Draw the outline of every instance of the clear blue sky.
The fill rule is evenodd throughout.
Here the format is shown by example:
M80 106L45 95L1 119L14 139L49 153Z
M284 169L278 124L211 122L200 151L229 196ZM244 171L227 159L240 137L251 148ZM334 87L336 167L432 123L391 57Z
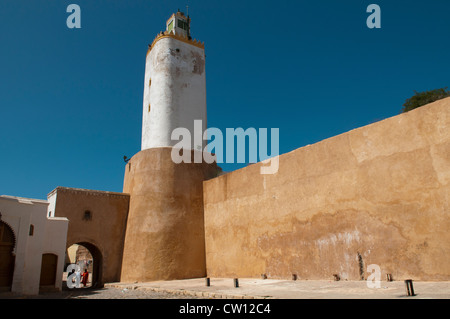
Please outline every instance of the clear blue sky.
M30 0L0 0L0 194L44 199L57 186L73 187L121 192L123 182L124 166L123 155L130 157L140 150L144 69L147 46L164 27L166 19L179 8L184 11L188 2L193 37L205 42L208 116L208 126L221 128L280 128L280 154L398 114L406 98L414 94L413 90L422 91L449 86L450 62L450 0L411 1L399 0L294 1L196 0L173 1L169 0L72 0L68 1ZM381 29L368 29L366 7L374 2L381 7ZM81 29L68 29L66 8L73 2L81 7ZM222 165L225 170L233 170L243 165Z

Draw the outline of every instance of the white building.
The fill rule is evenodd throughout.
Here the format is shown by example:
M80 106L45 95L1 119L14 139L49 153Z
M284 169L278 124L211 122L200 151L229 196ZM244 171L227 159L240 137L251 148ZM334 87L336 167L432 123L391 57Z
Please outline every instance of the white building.
M172 147L178 144L178 140L171 140L171 134L175 128L186 128L191 134L191 142L190 149L202 151L206 144L201 135L206 129L206 92L204 44L192 39L190 35L190 19L180 12L176 12L167 20L165 32L161 32L155 39L149 48L146 59L143 106L142 150L151 148ZM200 136L194 136L194 120L202 120L202 126L199 132Z
M30 199L2 195L0 201L0 291L10 291L14 293L29 295L35 295L39 293L40 288L62 290L62 278L66 247L67 230L69 222L67 218L53 217L48 217L48 202L44 200Z

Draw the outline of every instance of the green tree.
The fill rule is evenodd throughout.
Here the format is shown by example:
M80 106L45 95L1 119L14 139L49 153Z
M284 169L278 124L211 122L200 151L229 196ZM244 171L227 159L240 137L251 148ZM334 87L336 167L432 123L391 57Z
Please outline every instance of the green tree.
M416 93L412 97L407 99L403 105L402 114L416 108L450 96L450 92L446 87L443 88L422 92L413 91Z

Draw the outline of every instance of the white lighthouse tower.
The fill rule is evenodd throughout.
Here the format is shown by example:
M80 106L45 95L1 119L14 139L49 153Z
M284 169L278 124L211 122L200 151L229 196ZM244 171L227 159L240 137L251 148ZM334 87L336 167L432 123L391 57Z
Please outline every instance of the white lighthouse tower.
M201 152L204 148L205 141L197 137L196 141L201 140L202 145L196 145L194 141L194 120L202 120L202 132L206 131L206 92L204 44L192 39L190 35L190 18L185 16L182 12L178 11L169 18L166 23L166 31L160 33L149 47L146 60L143 105L142 139L141 150L163 147L173 147L178 141L172 141L171 137L172 131L176 128L187 128L191 133L191 148Z
M204 44L190 38L190 19L178 11L170 17L166 24L166 31L160 33L149 47L146 59L145 82L143 106L142 149L128 161L125 170L123 192L129 194L130 198L122 261L121 278L123 282L167 280L205 277L206 269L203 194L203 181L217 176L218 168L216 163L198 162L187 162L177 163L173 160L172 152L180 141L172 141L171 136L175 128L186 128L191 134L191 154L203 153L205 143L202 138L194 135L199 129L197 120L202 120L202 134L206 129L206 96ZM183 136L183 150L188 148L185 142Z

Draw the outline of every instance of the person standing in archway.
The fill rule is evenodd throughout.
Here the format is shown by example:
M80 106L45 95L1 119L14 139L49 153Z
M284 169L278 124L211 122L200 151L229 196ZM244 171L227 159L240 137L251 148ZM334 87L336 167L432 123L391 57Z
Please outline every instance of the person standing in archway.
M86 268L85 269L81 276L82 276L82 282L84 287L86 287L88 279L89 274Z
M81 277L81 273L79 265L76 265L75 278L76 276L75 281L75 286L76 288L80 288Z

